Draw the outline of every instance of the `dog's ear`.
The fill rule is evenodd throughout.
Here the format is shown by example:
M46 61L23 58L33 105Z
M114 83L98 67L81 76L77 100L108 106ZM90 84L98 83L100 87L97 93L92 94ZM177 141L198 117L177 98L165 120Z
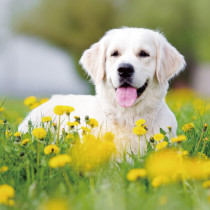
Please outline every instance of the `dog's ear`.
M80 63L82 66L91 77L94 83L96 84L100 82L103 78L105 74L105 59L106 61L105 52L105 41L103 37L100 41L92 45L89 49L85 50L80 60Z
M164 84L169 80L179 73L182 69L183 70L186 64L186 63L183 56L166 40L166 38L161 35L161 37L159 40L157 52L157 58L156 75L158 80L160 84Z

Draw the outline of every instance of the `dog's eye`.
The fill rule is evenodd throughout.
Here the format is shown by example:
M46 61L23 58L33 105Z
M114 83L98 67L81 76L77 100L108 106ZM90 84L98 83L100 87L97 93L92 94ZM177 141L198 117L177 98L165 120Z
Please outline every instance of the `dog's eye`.
M117 50L115 51L110 55L113 56L118 56L119 54L119 52Z
M149 57L150 56L149 53L143 50L141 50L139 54L140 57Z

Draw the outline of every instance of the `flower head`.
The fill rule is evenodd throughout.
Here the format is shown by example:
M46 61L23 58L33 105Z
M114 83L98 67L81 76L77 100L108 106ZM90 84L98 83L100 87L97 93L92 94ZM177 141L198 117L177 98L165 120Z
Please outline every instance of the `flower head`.
M73 112L75 110L74 107L70 106L65 106L65 111L66 115L68 115L69 116L71 112Z
M161 150L165 148L168 144L168 142L164 141L159 143L156 145L156 150Z
M205 188L210 188L210 180L203 182L202 187Z
M54 113L57 115L63 115L65 111L65 106L59 105L58 105L54 107Z
M96 119L92 118L91 117L87 123L91 128L98 127L98 121Z
M47 145L44 149L44 154L49 155L47 154L52 154L52 153L56 154L60 152L60 149L55 145Z
M14 201L10 199L12 199L14 197L15 193L15 192L14 188L6 184L2 184L4 185L0 185L0 204L11 205L12 205L12 202L14 205Z
M0 108L0 113L4 111L4 107L2 105Z
M40 104L46 103L49 99L47 98L43 98L40 100Z
M27 97L24 101L24 103L26 106L30 106L36 103L37 100L35 96L31 96Z
M25 139L21 141L23 142L19 143L22 145L26 145L29 141L29 139Z
M86 135L86 134L91 132L91 130L87 127L81 126L82 131L82 135Z
M113 142L113 141L115 137L113 133L111 132L106 132L104 136L103 135L103 140L106 141L108 141Z
M7 171L8 169L8 167L7 166L4 166L0 167L0 173L3 173Z
M47 133L45 129L43 128L35 128L32 132L33 136L39 139L44 139L45 138Z
M46 116L42 118L42 122L48 122L52 121L52 118L50 116Z
M144 123L145 125L146 121L143 119L139 119L141 120L137 120L135 124L137 126L143 126Z
M133 129L133 133L139 136L142 136L146 134L146 129L142 127L134 127Z
M71 160L72 160L70 156L66 154L61 154L63 155L58 155L50 159L49 164L50 167L52 168L56 168L63 167L67 164L71 162Z
M160 141L164 139L164 135L160 133L156 134L153 136L153 137L155 141Z
M182 127L182 130L185 132L187 132L195 128L195 127L194 123L188 123L186 124Z
M169 183L169 178L166 176L157 176L159 177L155 177L152 181L152 186L155 188L157 188L162 185Z
M15 132L14 135L16 137L20 137L21 136L21 132Z
M80 124L76 121L72 122L67 122L67 125L70 127L78 126Z
M126 177L128 181L136 181L137 179L146 177L147 173L145 169L131 169L128 173Z
M173 143L180 142L187 140L187 137L184 135L179 135L179 136L171 138L171 142Z

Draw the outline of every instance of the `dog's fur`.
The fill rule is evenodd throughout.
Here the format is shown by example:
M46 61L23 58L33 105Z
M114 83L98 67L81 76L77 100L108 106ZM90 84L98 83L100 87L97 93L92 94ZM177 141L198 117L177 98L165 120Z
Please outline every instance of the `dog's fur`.
M26 132L28 128L28 121L32 119L33 125L41 121L41 117L46 116L51 116L55 119L57 119L52 109L57 105L69 105L75 108L73 115L78 115L83 119L87 115L98 120L101 132L108 131L112 131L116 136L115 142L119 149L131 150L136 154L138 150L138 138L134 135L132 131L136 121L140 119L145 119L148 129L148 135L152 135L160 132L160 128L167 130L167 126L172 126L172 134L176 135L177 123L174 115L165 103L165 97L168 87L168 81L185 68L185 61L183 57L166 39L163 35L158 32L152 30L140 28L126 28L114 29L107 32L104 37L84 52L81 58L80 63L86 71L91 76L96 88L96 96L68 95L55 95L49 101L35 109L29 114L19 127L19 131ZM134 73L130 84L137 89L141 87L148 81L148 85L144 92L138 97L133 105L129 107L123 107L118 104L116 100L116 89L121 86L118 70L120 64L129 62L134 68ZM149 56L142 57L138 55L142 50L148 53ZM146 145L144 138L141 141L141 150L143 151ZM63 118L61 128L66 127L67 118ZM117 56L112 56L115 51L119 52Z

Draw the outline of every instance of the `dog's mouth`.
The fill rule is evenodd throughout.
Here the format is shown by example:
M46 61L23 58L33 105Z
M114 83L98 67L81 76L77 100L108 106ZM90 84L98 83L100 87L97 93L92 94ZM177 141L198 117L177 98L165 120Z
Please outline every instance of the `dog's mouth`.
M137 98L141 96L146 89L148 85L148 79L144 84L144 85L137 89L138 88L133 87L129 84L128 83L124 83L119 87L116 90L116 100L120 106L125 107L129 107L133 105L137 99Z

